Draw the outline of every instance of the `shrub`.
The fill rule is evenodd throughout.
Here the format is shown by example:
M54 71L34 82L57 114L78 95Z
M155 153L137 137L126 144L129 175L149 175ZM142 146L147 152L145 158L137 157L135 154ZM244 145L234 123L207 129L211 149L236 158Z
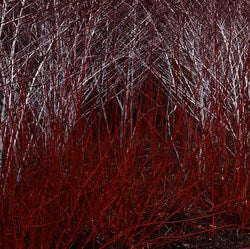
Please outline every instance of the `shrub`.
M249 54L247 1L140 1L61 1L4 1L1 7L0 44L1 48L0 63L1 156L0 181L1 204L0 209L0 244L5 248L152 248L206 232L213 235L219 230L230 229L249 230L249 171L248 167L249 153L248 101L249 97Z

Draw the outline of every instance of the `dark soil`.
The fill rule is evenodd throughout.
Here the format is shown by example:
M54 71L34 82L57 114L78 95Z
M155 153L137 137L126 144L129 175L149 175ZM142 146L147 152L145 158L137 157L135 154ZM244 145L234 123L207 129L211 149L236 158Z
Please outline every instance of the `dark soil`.
M223 249L250 249L250 232L246 232L245 234L239 234L238 232L234 231L218 231L214 238L213 239L207 235L200 235L200 236L196 238L192 238L179 242L174 242L164 247L164 248L169 249Z

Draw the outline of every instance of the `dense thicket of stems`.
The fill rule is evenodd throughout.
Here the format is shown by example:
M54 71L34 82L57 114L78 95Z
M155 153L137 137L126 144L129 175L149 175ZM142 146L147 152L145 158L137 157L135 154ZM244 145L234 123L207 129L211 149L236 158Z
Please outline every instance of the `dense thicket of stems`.
M249 229L249 138L249 64L249 32L248 1L201 0L161 1L154 0L114 1L107 0L89 1L4 0L0 6L0 220L0 243L7 248L71 248L70 246L97 248L129 248L133 246L149 248L188 236L205 232L215 233L219 229Z

